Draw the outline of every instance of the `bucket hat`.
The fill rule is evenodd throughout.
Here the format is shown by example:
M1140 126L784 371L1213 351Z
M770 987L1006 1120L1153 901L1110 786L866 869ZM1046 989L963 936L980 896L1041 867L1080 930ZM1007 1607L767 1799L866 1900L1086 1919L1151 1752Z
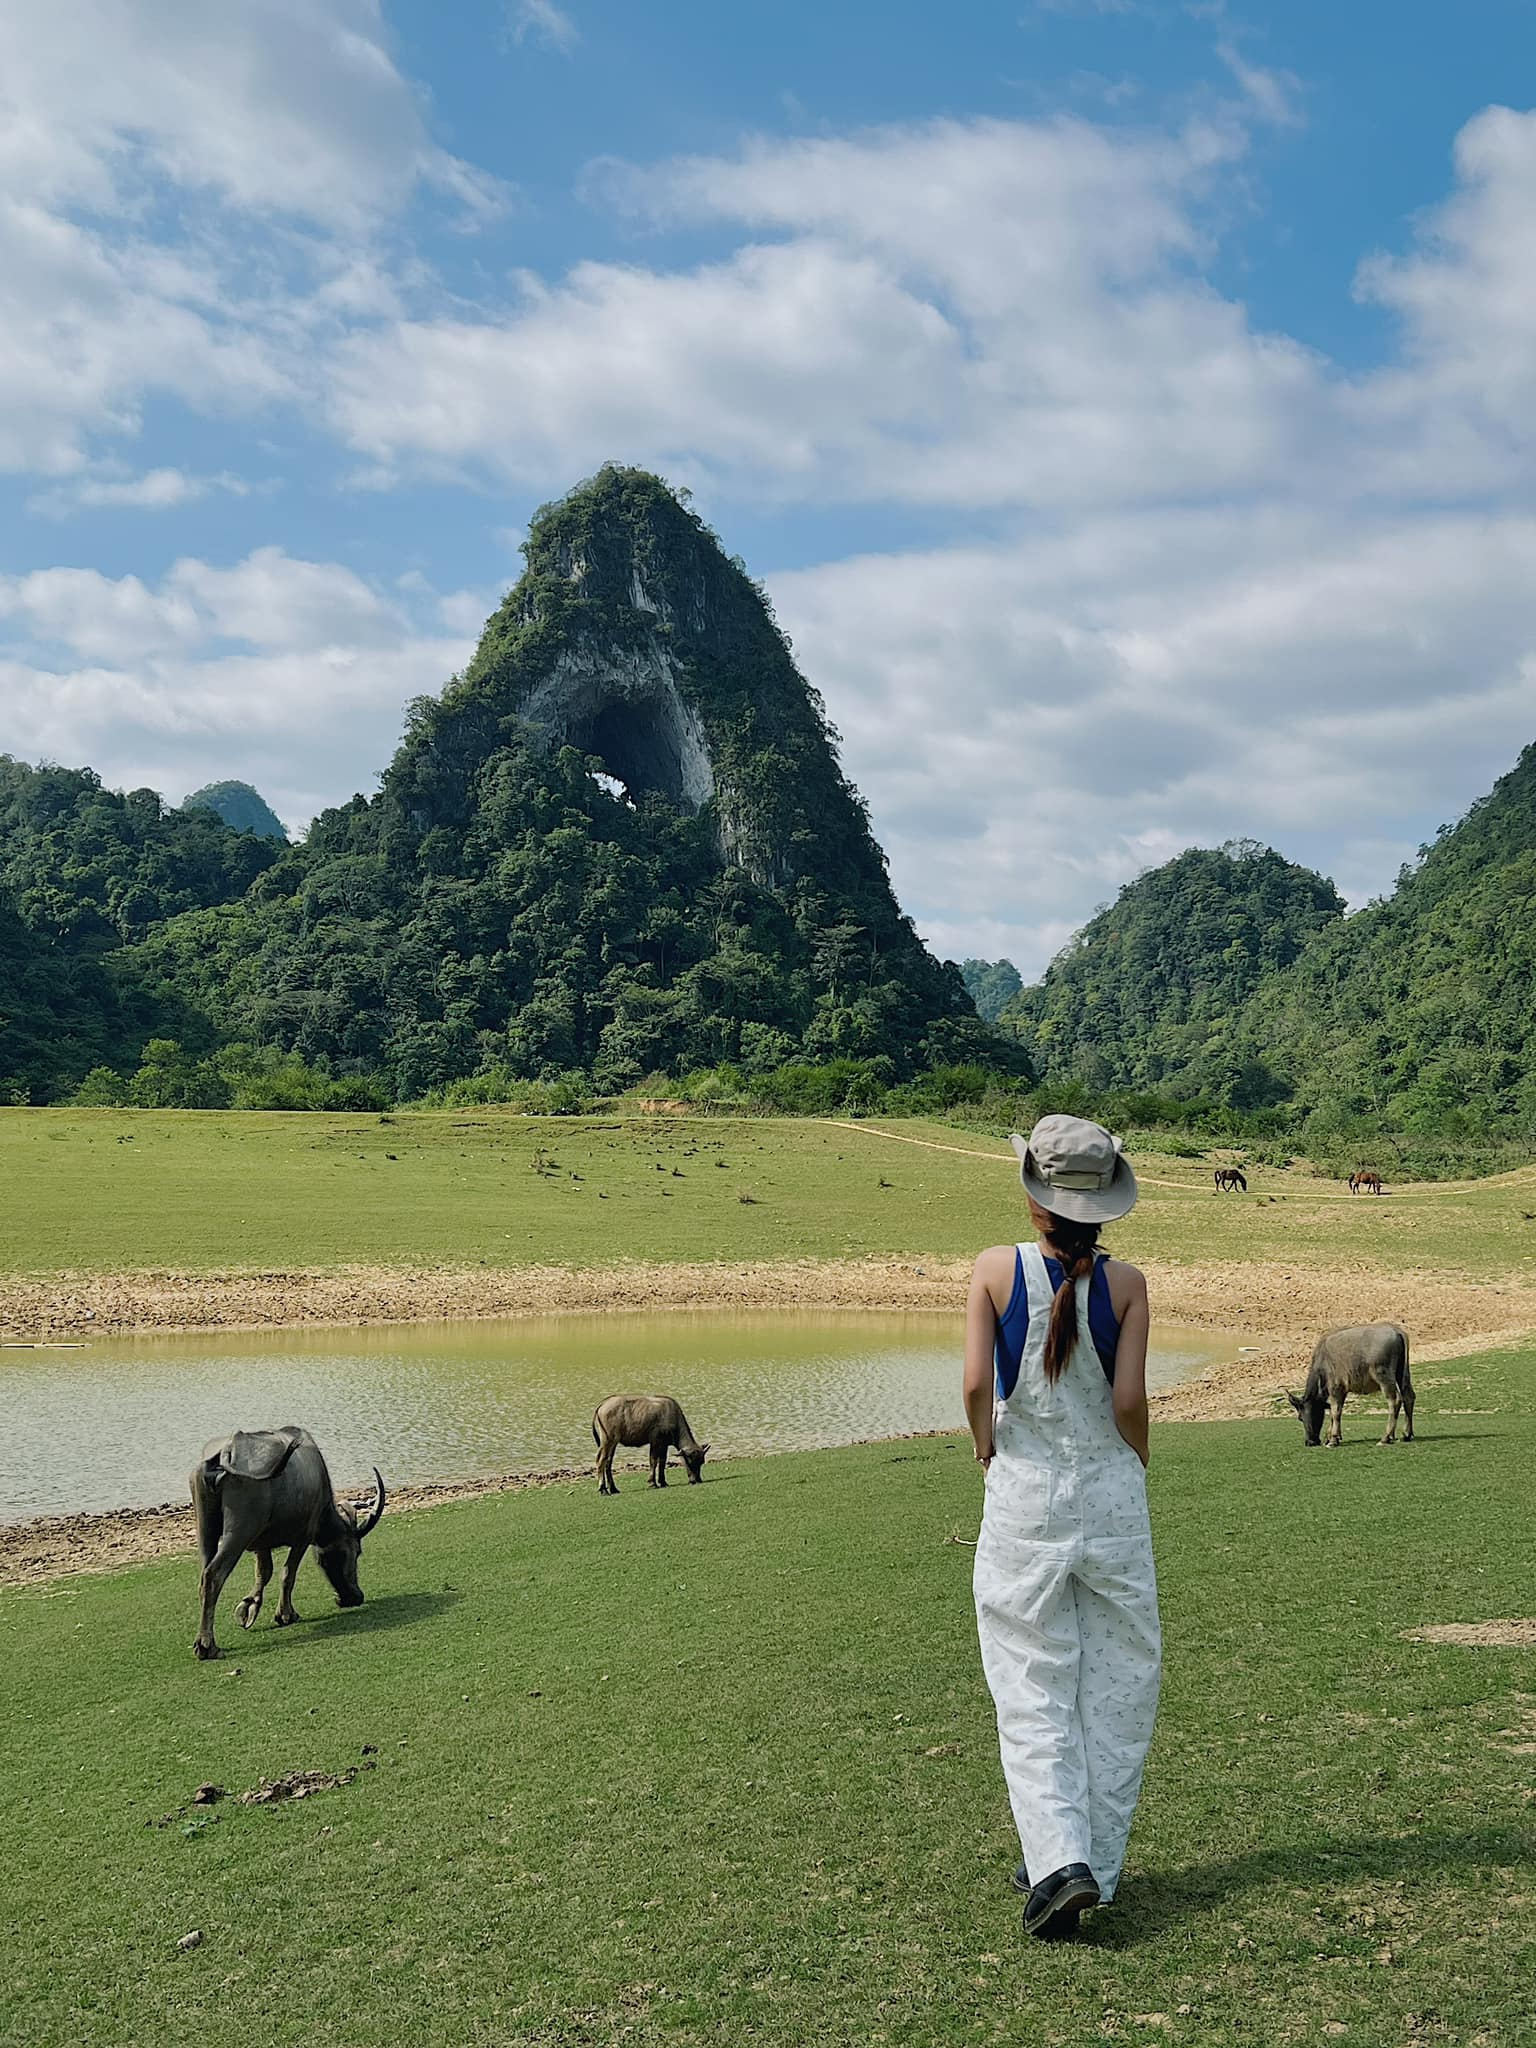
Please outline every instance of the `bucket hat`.
M1085 1224L1104 1224L1127 1214L1137 1202L1139 1188L1119 1138L1092 1121L1064 1114L1051 1114L1039 1119L1028 1139L1015 1132L1009 1140L1020 1161L1020 1177L1025 1190L1043 1209L1070 1221Z

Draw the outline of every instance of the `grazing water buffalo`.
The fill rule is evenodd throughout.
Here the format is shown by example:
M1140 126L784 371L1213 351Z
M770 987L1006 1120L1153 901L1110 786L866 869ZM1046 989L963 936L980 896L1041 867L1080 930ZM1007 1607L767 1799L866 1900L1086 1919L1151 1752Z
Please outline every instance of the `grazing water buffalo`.
M689 1484L700 1483L702 1468L710 1444L697 1442L677 1400L669 1396L614 1396L604 1401L595 1412L591 1429L598 1448L597 1467L601 1494L615 1494L619 1491L613 1477L613 1457L618 1446L648 1445L650 1458L649 1486L665 1487L668 1450L676 1448L687 1470Z
M1349 1177L1348 1184L1351 1194L1365 1191L1369 1191L1379 1196L1383 1193L1383 1183L1381 1175L1373 1170L1358 1170Z
M1244 1173L1238 1167L1228 1167L1215 1170L1214 1180L1216 1191L1247 1191L1247 1182Z
M1380 1323L1330 1331L1317 1341L1303 1394L1287 1396L1303 1423L1306 1444L1311 1447L1321 1443L1324 1412L1331 1407L1333 1420L1326 1442L1333 1447L1342 1444L1342 1414L1347 1394L1379 1390L1387 1395L1390 1407L1389 1425L1381 1443L1394 1443L1400 1408L1406 1420L1404 1441L1412 1441L1415 1396L1410 1374L1408 1337L1396 1324Z
M354 1508L337 1501L325 1460L313 1438L301 1427L291 1424L277 1430L239 1433L209 1442L189 1477L201 1558L201 1621L193 1651L202 1659L219 1656L214 1636L214 1613L222 1588L242 1553L255 1552L256 1584L235 1610L242 1627L251 1628L259 1614L275 1548L288 1547L275 1622L281 1627L299 1619L292 1606L293 1585L305 1551L311 1546L342 1607L356 1607L364 1602L357 1575L361 1544L385 1511L385 1488L376 1467L373 1500Z

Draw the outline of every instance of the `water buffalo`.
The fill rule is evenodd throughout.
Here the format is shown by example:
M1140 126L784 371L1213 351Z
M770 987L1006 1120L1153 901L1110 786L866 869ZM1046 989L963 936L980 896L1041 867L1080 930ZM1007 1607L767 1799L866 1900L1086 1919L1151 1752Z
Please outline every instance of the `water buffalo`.
M613 1457L618 1446L634 1447L643 1444L649 1446L650 1470L648 1486L665 1487L668 1450L676 1448L687 1470L689 1484L700 1483L702 1468L710 1444L697 1442L677 1400L670 1396L613 1396L603 1402L594 1413L592 1429L598 1449L597 1466L601 1494L615 1494L619 1491L613 1477Z
M1234 1166L1215 1170L1214 1176L1215 1187L1217 1191L1247 1191L1247 1180L1241 1169Z
M219 1656L214 1636L214 1613L220 1593L241 1554L250 1550L256 1557L256 1584L235 1610L244 1629L255 1624L272 1570L272 1550L288 1547L275 1620L280 1627L298 1620L292 1604L293 1585L304 1554L311 1545L341 1607L356 1607L364 1602L357 1575L361 1544L385 1511L385 1488L376 1467L373 1499L354 1508L337 1501L324 1457L309 1432L294 1424L275 1430L235 1434L209 1442L189 1477L202 1563L200 1626L193 1650L201 1660Z
M1333 1447L1342 1444L1342 1414L1347 1394L1379 1390L1387 1395L1390 1408L1389 1425L1381 1443L1395 1442L1400 1408L1405 1418L1404 1441L1412 1441L1415 1396L1410 1373L1408 1337L1401 1327L1388 1322L1329 1331L1317 1341L1303 1394L1287 1396L1302 1421L1307 1446L1312 1447L1323 1441L1322 1428L1325 1410L1332 1408L1332 1423L1326 1442Z

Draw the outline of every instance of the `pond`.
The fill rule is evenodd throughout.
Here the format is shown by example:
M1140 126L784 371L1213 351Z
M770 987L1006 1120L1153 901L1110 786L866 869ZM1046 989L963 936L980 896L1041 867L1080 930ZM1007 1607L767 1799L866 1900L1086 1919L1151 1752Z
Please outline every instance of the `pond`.
M583 1465L593 1457L589 1418L599 1401L614 1392L673 1392L696 1430L722 1456L816 1448L959 1425L960 1323L949 1314L813 1312L600 1315L358 1328L316 1328L96 1342L86 1348L0 1349L0 1521L184 1500L187 1473L204 1441L231 1429L302 1421L322 1444L338 1483L349 1484L378 1463L390 1484L438 1482ZM1164 1387L1238 1353L1238 1336L1164 1326L1154 1332L1148 1384Z

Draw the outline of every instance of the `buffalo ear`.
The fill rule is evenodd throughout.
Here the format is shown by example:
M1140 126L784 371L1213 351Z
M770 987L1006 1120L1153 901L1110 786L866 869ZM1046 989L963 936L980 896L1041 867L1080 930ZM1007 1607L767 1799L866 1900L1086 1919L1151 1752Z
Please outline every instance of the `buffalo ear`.
M1304 1399L1288 1391L1286 1397L1298 1415L1304 1411Z
M701 1457L710 1450L711 1446L706 1440L700 1447L700 1453Z

